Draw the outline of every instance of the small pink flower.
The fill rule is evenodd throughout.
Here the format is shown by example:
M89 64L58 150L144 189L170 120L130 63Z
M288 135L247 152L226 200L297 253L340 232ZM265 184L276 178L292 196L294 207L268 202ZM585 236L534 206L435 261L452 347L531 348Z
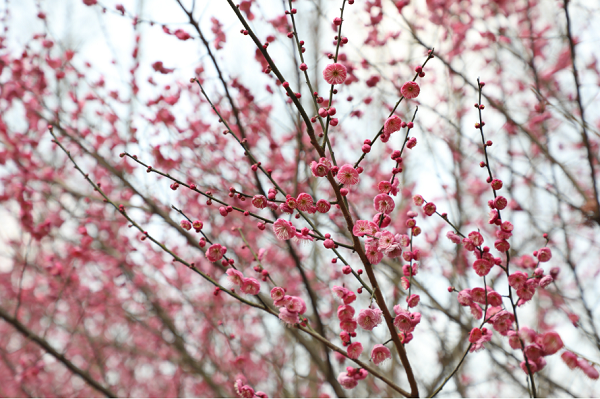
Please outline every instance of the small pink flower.
M365 249L366 255L370 263L374 265L375 264L379 263L382 259L384 254L379 251L378 251L376 246L366 246Z
M495 248L499 251L501 252L505 252L509 250L510 249L510 245L509 242L503 239L501 240L496 240L494 244Z
M550 248L546 247L542 247L538 252L538 260L541 262L546 262L550 260L552 256L552 254Z
M600 375L598 371L589 363L585 360L583 359L579 359L577 364L580 369L585 373L587 377L593 380L597 380L598 379Z
M323 72L323 76L327 83L332 85L341 84L345 82L347 74L346 67L341 64L337 63L327 65Z
M193 222L193 227L198 233L203 227L203 222L199 221L201 220L197 220Z
M252 205L256 207L256 208L263 209L267 206L267 200L265 196L261 195L255 195L252 200Z
M382 322L382 311L379 309L364 309L359 312L357 319L358 323L363 329L371 331L371 330Z
M340 328L344 331L351 333L355 332L355 331L357 327L357 321L353 319L348 319L350 320L344 320L340 322Z
M242 273L239 271L231 268L226 271L227 276L228 274L228 279L234 284L238 286L239 286L243 283L244 277Z
M292 312L291 312L285 307L283 307L279 309L279 319L290 325L298 324L300 322L299 320L298 313Z
M188 230L189 230L193 227L192 226L190 222L186 220L182 220L180 223L180 225L183 229Z
M206 254L205 254L209 261L214 262L218 261L218 260L222 259L227 249L219 244L213 244L207 249Z
M412 308L417 306L420 300L420 296L416 294L411 294L406 300L408 304L409 307Z
M495 190L499 190L502 188L503 184L503 182L499 179L493 179L491 183L490 183L493 189Z
M408 278L404 277L402 277L401 280L401 285L404 291L408 290L410 287L410 282Z
M342 184L350 186L357 184L359 181L359 175L355 168L353 168L351 164L346 164L341 166L335 178Z
M488 299L488 304L492 306L501 306L502 304L502 298L500 294L494 291L492 291L487 294Z
M386 120L384 124L384 134L388 135L400 130L402 122L400 118L396 115L393 115Z
M546 287L554 281L553 277L550 275L546 275L548 276L544 276L539 282L539 286L542 288L544 288Z
M483 244L484 240L482 236L479 232L475 231L472 231L472 232L468 234L468 237L475 246L479 246Z
M344 287L334 286L332 290L344 303L344 304L348 305L356 300L356 294L348 289Z
M463 306L470 306L473 302L473 300L470 289L464 289L458 293L458 297L457 298L459 303Z
M484 305L486 304L486 293L484 289L480 287L476 287L471 290L471 294L473 301Z
M271 291L271 293L270 294L273 301L278 301L284 298L285 296L285 291L283 288L279 287L274 287Z
M460 244L461 242L461 238L457 234L452 231L448 231L446 235L447 238L451 240L454 244Z
M239 389L240 395L243 398L253 398L255 393L254 389L247 385L244 385Z
M537 344L530 344L525 347L524 352L525 356L531 361L535 361L541 357L542 356L542 352L541 347Z
M554 354L564 346L563 342L560 337L558 333L552 331L544 334L541 341L545 355L550 355Z
M473 264L473 268L478 275L481 276L486 276L490 271L493 265L492 263L484 259L477 259Z
M355 310L352 306L348 305L340 305L337 311L337 315L340 321L351 320L353 319L355 312Z
M420 92L420 88L418 84L417 83L412 81L407 81L409 82L404 83L401 89L401 92L404 97L408 99L412 99L417 97L418 96Z
M324 247L328 249L332 249L335 248L335 242L333 240L329 239L325 239L323 243Z
M374 199L374 207L376 211L388 214L392 212L395 207L395 203L393 199L389 195L385 194L378 194Z
M494 329L503 335L505 335L512 326L514 320L514 316L506 310L502 310L492 317L492 321Z
M391 353L389 349L383 345L379 344L378 344L373 347L371 354L371 358L376 365L380 364L386 360L391 358Z
M354 342L347 347L347 353L349 358L354 359L358 359L363 350L363 345L359 342Z
M337 379L341 386L346 389L351 389L355 388L358 384L357 380L349 376L347 372L343 372L341 373L340 373Z
M502 210L505 209L508 204L508 202L506 198L502 196L498 196L494 201L494 205L496 209Z
M433 202L429 202L423 206L423 210L426 215L428 216L432 216L436 211L436 206Z
M521 349L521 344L519 338L519 337L515 331L509 331L508 330L507 335L509 338L509 344L512 349Z
M330 210L331 206L331 205L327 200L321 199L317 201L316 208L318 212L322 213L326 213Z
M302 193L297 196L296 203L297 203L296 208L301 211L308 211L309 209L313 204L313 199L309 194L305 193Z
M417 206L422 206L424 202L424 200L422 196L420 195L417 195L413 196L413 201L416 207Z
M314 161L312 161L311 166L310 165L312 174L316 177L322 177L326 176L330 168L326 166L326 165L322 163L318 163Z
M537 371L537 367L536 363L532 361L527 361L529 362L522 361L520 364L521 369L527 374L529 374L529 370L531 370L531 373L535 373ZM528 369L527 365L528 363L529 367Z
M373 216L373 223L374 223L382 228L384 228L390 225L391 223L391 219L386 213L385 215L380 212ZM383 214L383 218L382 220L382 216Z
M296 198L292 197L293 196L288 195L286 199L286 203L285 204L291 209L296 209L297 205L297 203Z
M413 328L409 312L403 311L396 316L393 323L399 330L403 331L408 332L412 331Z
M378 190L380 193L387 194L389 193L392 187L391 183L387 181L381 181L378 185Z
M256 295L259 293L260 289L260 283L255 278L249 277L248 278L244 278L241 287L242 292L243 292L250 295Z
M395 237L391 232L387 231L383 231L379 237L378 244L378 250L382 252L386 251L387 249L395 243Z
M376 224L370 221L364 220L357 220L353 228L353 234L358 237L364 236L365 234L374 235L378 232L379 229Z
M483 315L482 310L480 306L474 303L470 305L470 309L472 316L476 319L481 319Z
M287 309L291 312L302 314L306 312L306 307L305 303L300 297L292 296L286 306Z
M523 272L517 271L509 276L508 281L510 286L515 289L518 290L524 287L525 287L527 280L528 275Z
M278 240L287 240L295 236L296 232L295 227L291 224L292 223L282 219L278 219L273 225L273 230Z
M574 369L577 368L577 356L571 352L570 351L566 351L561 354L561 358L564 362L570 369Z
M469 338L469 342L471 343L475 343L479 340L481 339L482 335L483 335L481 330L478 328L473 328L470 333Z

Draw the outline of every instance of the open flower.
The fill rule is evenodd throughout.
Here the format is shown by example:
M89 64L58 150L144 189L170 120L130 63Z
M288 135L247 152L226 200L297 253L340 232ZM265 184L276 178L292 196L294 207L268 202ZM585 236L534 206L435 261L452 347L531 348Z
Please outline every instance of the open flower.
M364 329L370 331L382 322L382 311L379 309L364 309L359 312L357 319L358 324Z
M373 347L371 354L371 358L376 365L380 364L391 357L391 353L389 349L383 345L379 344L378 344Z
M336 176L337 180L342 184L350 186L357 184L359 181L359 175L355 168L348 164L344 164L339 170Z
M377 212L382 212L388 214L393 211L395 207L395 203L393 199L389 195L385 194L378 194L374 199L374 207Z
M278 219L273 225L273 230L278 240L287 240L293 237L295 237L296 233L296 228L291 224L292 223L282 219Z
M384 124L384 134L388 135L400 130L402 121L401 120L397 115L393 115L386 120Z
M342 64L336 63L327 65L323 72L323 76L327 83L334 85L338 84L342 84L346 79L347 73L346 68Z
M419 85L415 82L411 81L404 83L401 89L401 92L404 97L408 99L412 99L416 98L419 94L420 93L420 89Z

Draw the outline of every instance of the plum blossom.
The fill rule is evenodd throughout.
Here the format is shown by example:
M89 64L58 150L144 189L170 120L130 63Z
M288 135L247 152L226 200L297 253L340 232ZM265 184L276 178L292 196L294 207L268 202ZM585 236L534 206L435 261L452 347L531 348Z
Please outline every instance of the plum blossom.
M313 160L310 166L312 174L316 177L322 177L326 176L330 169L330 167L320 161L318 163L314 161Z
M542 247L538 252L538 260L541 262L547 262L552 258L552 254L550 248L546 247Z
M248 278L244 278L241 287L241 291L247 294L252 295L256 295L259 293L260 289L260 284L257 279L250 277L246 277Z
M229 280L234 284L238 286L240 286L243 282L244 277L242 273L239 271L235 269L229 268L226 272L227 275Z
M277 220L273 225L273 230L278 240L287 240L295 236L296 230L294 226L289 222L285 220L281 219L277 219Z
M379 344L378 344L373 347L371 354L371 358L376 365L380 364L391 357L391 353L389 349L383 345Z
M341 84L345 82L347 74L346 67L341 64L337 63L333 63L328 65L323 71L323 77L327 83L332 85Z
M352 306L348 305L340 305L337 311L337 315L340 321L348 320L352 320L354 316L355 312L355 310Z
M359 312L357 319L358 324L364 329L370 331L382 322L382 311L379 309L364 309Z
M306 305L303 299L299 297L293 296L291 296L288 303L286 304L286 308L291 312L295 313L302 314L306 312Z
M359 342L354 342L347 347L347 351L348 357L352 359L356 359L360 356L363 351L363 347L361 343Z
M337 379L341 386L346 389L351 389L355 388L358 384L357 380L349 376L348 375L347 373L343 372L341 373L340 373Z
M321 213L326 213L330 210L331 206L331 205L327 200L321 199L319 201L318 199L316 206L316 210Z
M508 279L509 285L513 288L517 290L521 289L521 288L525 287L528 278L527 274L523 272L518 271L516 272L511 274Z
M480 331L479 333L475 333L473 337L470 336L469 341L473 343L471 347L470 352L478 351L484 348L484 343L491 341L492 337L492 331L484 327ZM478 328L473 330L480 330ZM473 341L470 340L473 338Z
M251 202L253 206L257 207L255 208L264 209L267 205L267 200L265 196L263 195L255 195L252 200Z
M339 168L336 178L339 183L350 186L356 185L359 181L359 174L353 166L349 164L345 164Z
M395 203L393 199L389 195L385 194L378 194L374 199L374 207L376 211L388 214L392 212L395 207Z
M551 331L552 332L547 332L542 336L541 343L543 347L544 353L546 355L550 355L554 354L564 346L563 342L560 337L558 333Z
M482 276L486 276L490 271L493 265L492 263L487 260L483 259L476 259L473 264L473 268L477 274L477 275Z
M281 307L279 310L279 318L287 324L290 325L298 324L300 321L298 315L299 314L295 312L291 312L285 307Z
M273 301L278 301L284 298L285 296L285 291L283 288L279 287L274 287L271 291L271 293L270 294Z
M333 288L332 286L332 290L344 303L344 304L348 305L356 300L356 294L345 287L335 286Z
M401 88L401 92L404 97L408 99L412 99L416 98L419 94L420 93L420 89L419 85L415 82L411 81L407 81L409 82L404 83L402 87Z
M378 250L376 245L366 245L365 248L365 252L368 259L370 263L374 265L375 264L379 263L383 258L383 253L379 251Z
M309 209L313 204L313 199L309 194L305 193L300 193L297 198L296 201L296 208L301 211L308 211Z
M384 134L388 135L400 130L402 122L400 118L396 115L394 115L386 119L384 126Z
M205 254L209 261L214 262L215 262L223 258L224 255L227 251L227 249L219 244L212 244L207 250Z
M364 220L357 220L354 225L353 230L353 234L358 237L364 236L365 234L374 235L380 230L375 223L370 221Z

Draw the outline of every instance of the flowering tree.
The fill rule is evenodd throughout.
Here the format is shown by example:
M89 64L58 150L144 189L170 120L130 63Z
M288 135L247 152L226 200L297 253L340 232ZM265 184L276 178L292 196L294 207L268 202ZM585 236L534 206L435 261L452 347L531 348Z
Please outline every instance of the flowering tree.
M488 396L598 396L600 229L600 118L597 111L600 81L596 55L598 6L582 0L364 0L213 1L205 5L195 1L114 4L106 0L4 2L0 43L0 156L2 239L0 270L0 393L4 396Z

